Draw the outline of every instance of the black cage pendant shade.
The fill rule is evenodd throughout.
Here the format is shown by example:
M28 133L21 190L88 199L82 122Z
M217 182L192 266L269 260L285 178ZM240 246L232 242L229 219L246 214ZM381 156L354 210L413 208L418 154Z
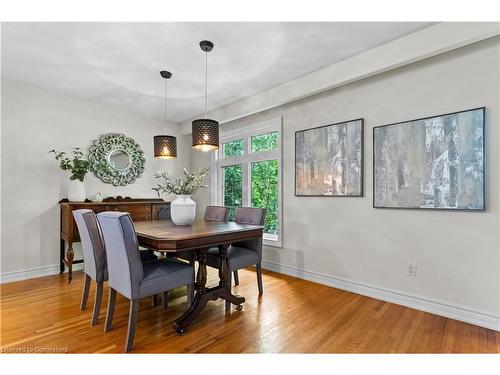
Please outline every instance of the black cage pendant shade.
M177 141L175 136L166 135L167 131L167 123L166 114L167 98L166 93L167 85L166 81L172 77L172 73L168 71L160 71L161 77L165 79L165 105L164 109L165 123L165 135L160 135L154 136L154 157L158 159L175 159L177 156Z
M213 43L209 41L200 41L200 47L205 53L206 60L205 69L205 119L197 119L192 122L192 148L203 151L208 151L217 150L219 147L219 124L217 121L207 118L208 91L207 86L208 58L208 54L214 47Z

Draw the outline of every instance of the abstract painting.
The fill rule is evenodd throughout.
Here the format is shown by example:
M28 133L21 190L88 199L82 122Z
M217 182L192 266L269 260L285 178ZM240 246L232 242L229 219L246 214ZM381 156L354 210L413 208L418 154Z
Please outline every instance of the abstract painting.
M327 196L358 197L363 195L363 119L354 120L295 132L295 196Z
M453 210L485 210L484 159L484 130L485 108L470 110L382 126L373 128L374 208L415 208Z

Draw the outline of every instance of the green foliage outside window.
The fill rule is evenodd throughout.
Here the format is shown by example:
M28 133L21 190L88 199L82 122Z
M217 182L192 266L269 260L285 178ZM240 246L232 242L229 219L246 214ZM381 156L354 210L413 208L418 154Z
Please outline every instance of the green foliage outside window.
M251 137L251 149L252 153L266 151L276 149L278 146L278 132L273 132Z
M236 208L242 206L242 165L231 165L223 168L224 178L224 206L229 207L229 220L234 222L235 216Z
M251 164L251 175L252 179L251 188L251 207L267 208L265 224L265 233L278 234L278 160L268 160L266 161L256 162Z
M224 157L230 157L239 156L243 155L244 149L244 143L242 139L238 140L237 140L226 143L224 143L223 147L224 153Z

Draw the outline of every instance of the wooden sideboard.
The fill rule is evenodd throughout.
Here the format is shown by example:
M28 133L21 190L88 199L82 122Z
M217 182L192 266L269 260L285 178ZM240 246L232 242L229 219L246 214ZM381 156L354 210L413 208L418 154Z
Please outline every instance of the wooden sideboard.
M107 198L98 203L89 201L81 202L70 202L65 199L59 202L60 206L60 272L63 273L66 265L68 269L68 282L72 281L72 270L73 264L82 263L82 259L74 260L74 255L73 244L80 241L78 230L72 214L72 210L85 209L90 209L97 213L108 211L113 211L128 212L134 221L145 221L163 219L170 219L170 202L166 202L162 199L141 199L117 196L116 198Z

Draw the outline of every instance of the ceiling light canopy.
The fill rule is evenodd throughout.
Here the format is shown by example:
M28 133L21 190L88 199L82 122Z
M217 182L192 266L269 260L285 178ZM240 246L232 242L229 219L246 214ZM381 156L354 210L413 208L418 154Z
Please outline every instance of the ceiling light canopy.
M205 40L200 42L200 47L205 53L205 119L197 119L192 122L192 148L203 151L208 151L217 150L219 147L219 123L215 120L207 118L208 96L208 53L213 49L214 45L212 42Z
M167 87L167 80L172 77L172 73L168 71L161 71L160 73L161 77L165 79L165 101L164 112L165 130L165 135L160 135L154 136L154 157L158 159L175 159L177 156L177 142L176 137L172 136L166 134L167 132L167 93L166 95Z

